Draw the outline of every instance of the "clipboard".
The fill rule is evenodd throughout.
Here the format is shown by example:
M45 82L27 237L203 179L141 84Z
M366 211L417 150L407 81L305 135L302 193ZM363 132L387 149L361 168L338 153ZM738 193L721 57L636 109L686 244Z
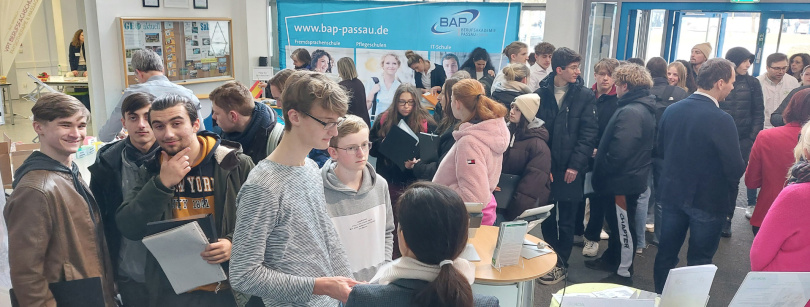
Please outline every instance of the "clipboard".
M80 279L76 280L51 283L48 286L56 302L59 307L105 307L105 303L102 289L102 285L100 277L91 277L93 278ZM9 289L9 293L12 307L16 307L20 306L13 289Z
M430 134L421 132L418 135L419 140L418 144L420 161L424 163L439 162L439 156L438 152L439 142L439 136L434 134Z

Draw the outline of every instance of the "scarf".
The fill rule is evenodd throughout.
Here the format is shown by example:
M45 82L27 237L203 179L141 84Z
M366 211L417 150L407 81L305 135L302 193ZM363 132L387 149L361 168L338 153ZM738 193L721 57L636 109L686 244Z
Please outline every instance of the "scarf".
M255 137L256 133L262 129L267 129L271 124L273 119L268 108L254 101L255 106L249 122L244 131L240 132L222 132L222 139L233 141L242 144L242 148L249 148Z
M438 276L440 269L439 265L432 265L423 263L413 258L403 256L382 266L371 280L370 284L380 284L385 285L399 279L414 279L432 282ZM452 266L467 278L468 283L472 285L475 279L475 265L464 259L458 258L453 261Z
M788 180L788 184L799 183L810 182L810 162L803 159L793 165L790 169L788 174L789 176Z
M82 181L79 177L79 168L75 162L71 162L71 169L61 163L48 156L40 151L34 151L24 162L15 173L15 177L13 181L12 187L16 188L20 180L29 172L37 170L43 170L66 173L71 175L75 190L80 194L87 204L90 216L94 223L96 222L92 204L95 203L92 194L82 183Z
M143 153L131 143L131 138L125 139L125 144L124 153L128 161L134 164L139 167L145 162L154 157L159 147L158 143L154 142L152 146L147 153Z

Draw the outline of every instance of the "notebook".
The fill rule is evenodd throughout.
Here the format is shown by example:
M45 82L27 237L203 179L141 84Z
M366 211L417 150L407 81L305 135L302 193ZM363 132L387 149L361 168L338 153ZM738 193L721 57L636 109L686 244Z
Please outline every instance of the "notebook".
M218 241L218 238L214 219L212 214L200 214L181 218L165 220L147 223L147 231L146 236L152 235L192 222L197 221L210 244Z
M515 175L502 173L500 176L499 181L497 186L500 188L500 191L494 191L493 194L497 203L497 209L506 209L511 201L515 192L520 179L520 175Z
M438 152L439 142L439 136L434 134L430 134L421 132L418 135L419 142L418 142L420 161L424 163L439 162L439 156Z
M101 279L99 276L90 278L59 282L49 284L49 288L56 302L58 307L105 307L105 303L103 295ZM16 307L20 306L13 289L10 289L9 293L11 300L11 306Z

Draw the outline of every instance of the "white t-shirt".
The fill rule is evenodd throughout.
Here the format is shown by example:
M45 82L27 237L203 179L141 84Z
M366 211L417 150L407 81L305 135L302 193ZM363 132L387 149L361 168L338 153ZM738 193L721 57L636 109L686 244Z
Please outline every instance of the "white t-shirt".
M380 77L379 78L380 91L377 94L377 99L376 110L375 115L379 115L383 112L391 105L395 91L401 84L399 80L396 78L390 87L386 87L384 78ZM368 98L374 95L371 92L372 87L375 85L373 79L369 79L364 85L366 89L366 94ZM371 114L371 110L369 110L369 114Z

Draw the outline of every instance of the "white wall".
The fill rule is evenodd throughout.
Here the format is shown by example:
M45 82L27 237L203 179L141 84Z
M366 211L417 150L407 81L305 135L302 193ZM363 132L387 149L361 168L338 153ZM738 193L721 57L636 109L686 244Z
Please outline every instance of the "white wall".
M552 44L556 47L567 47L575 50L579 50L580 40L580 29L586 26L582 20L583 0L547 0L546 7L544 41Z
M251 72L250 68L257 65L259 56L267 55L267 3L263 0L209 1L209 9L164 8L162 0L160 8L144 8L141 0L84 0L87 18L86 35L97 39L86 40L85 48L88 55L91 99L93 110L94 133L103 125L118 102L125 87L121 47L120 26L118 17L158 17L163 18L190 17L194 18L223 17L232 19L233 35L231 42L233 49L235 79L247 84L251 82ZM207 94L224 82L208 82L210 83L191 84L186 86L197 94ZM203 101L203 115L210 113L210 102Z
M42 72L50 74L57 72L58 58L56 43L54 23L53 21L54 15L53 4L51 0L44 0L39 9L34 15L29 31L24 36L22 40L22 46L15 58L13 67L9 71L8 82L15 84L11 89L11 97L18 97L18 95L27 93L33 88L34 84L25 74L30 72L33 76Z

